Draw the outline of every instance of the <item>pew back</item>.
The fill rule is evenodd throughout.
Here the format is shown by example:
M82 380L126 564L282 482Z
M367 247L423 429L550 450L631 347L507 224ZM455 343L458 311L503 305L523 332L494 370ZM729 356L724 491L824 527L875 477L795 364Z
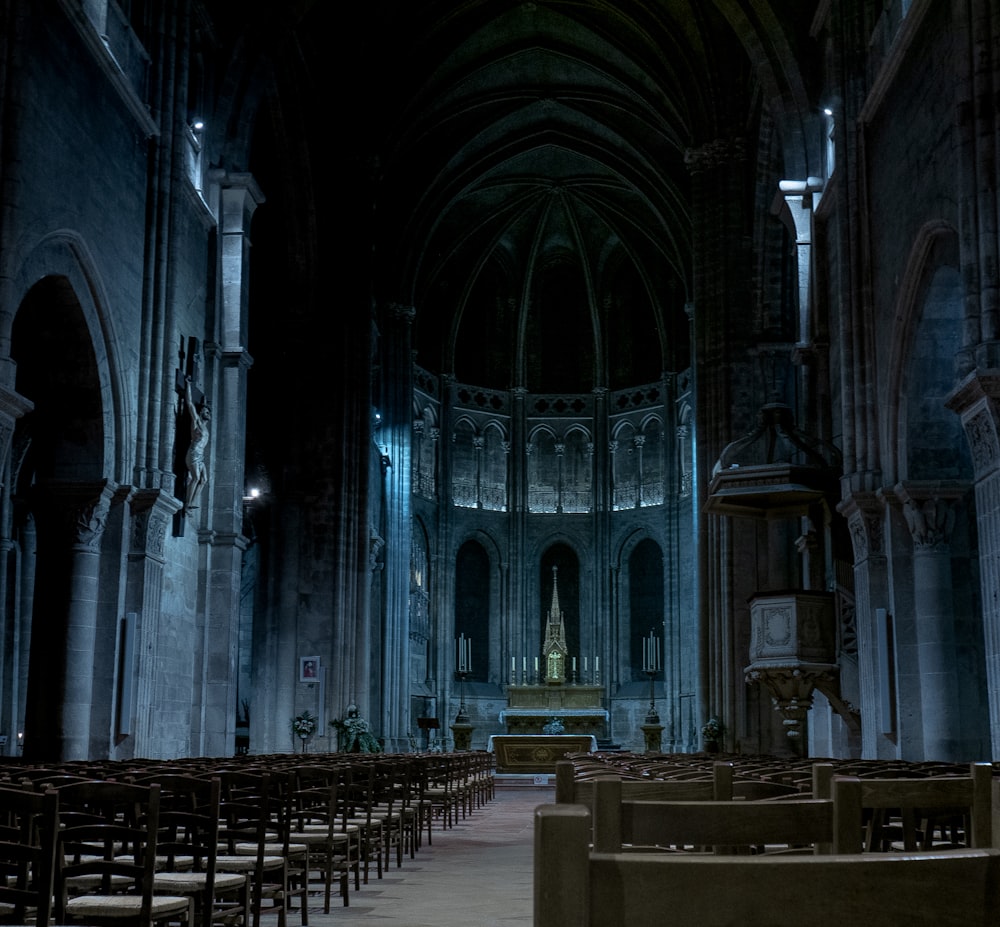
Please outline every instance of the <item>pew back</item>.
M1000 850L958 850L904 855L858 854L811 856L726 856L644 853L595 853L590 848L591 815L583 805L539 805L535 817L534 927L658 927L668 921L675 927L771 927L775 924L803 923L815 927L838 927L853 923L876 924L880 927L982 927L993 923L1000 903Z
M609 853L648 848L711 849L719 853L782 851L798 848L817 853L831 852L834 839L834 801L808 798L757 802L744 800L701 802L673 801L630 801L623 798L624 783L610 777L596 782L593 809L593 842L595 851Z

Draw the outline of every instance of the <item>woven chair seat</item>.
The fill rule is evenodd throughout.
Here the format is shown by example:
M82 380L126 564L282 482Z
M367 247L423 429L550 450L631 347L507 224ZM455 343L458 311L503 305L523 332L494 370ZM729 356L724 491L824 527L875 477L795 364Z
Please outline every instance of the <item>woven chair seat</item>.
M154 879L154 891L179 892L185 894L191 894L205 889L208 876L205 872L172 872L157 873ZM236 890L244 885L246 877L242 874L217 872L214 879L215 891Z
M99 918L127 918L134 917L140 912L142 905L142 896L121 894L96 896L88 895L71 898L66 903L66 913L74 919ZM175 914L187 916L193 904L189 898L177 896L155 895L152 899L152 915L159 917Z
M256 849L253 855L248 854L230 855L218 855L216 861L217 872L250 872L254 870L256 863ZM281 868L286 864L283 856L268 855L263 857L263 868L268 871Z
M246 843L237 843L234 848L236 854L241 855L256 856L258 851L257 845ZM285 848L281 843L267 843L264 848L265 855L272 856L283 856ZM307 845L303 843L290 844L287 847L288 856L294 856L304 854L308 851Z
M292 832L289 837L297 843L303 843L314 847L323 845L329 838L333 843L337 844L348 843L351 839L351 835L346 833L335 831L331 833L324 827L322 831L312 832Z

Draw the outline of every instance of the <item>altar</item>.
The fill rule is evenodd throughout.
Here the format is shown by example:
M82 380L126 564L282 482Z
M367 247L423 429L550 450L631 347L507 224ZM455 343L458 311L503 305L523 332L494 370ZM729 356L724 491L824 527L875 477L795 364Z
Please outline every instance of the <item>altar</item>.
M555 773L555 765L569 753L583 753L596 751L596 738L591 735L494 735L489 738L488 749L496 754L497 771L501 773Z
M589 734L597 736L603 734L610 715L600 704L604 689L598 686L549 685L543 686L521 685L508 688L508 707L500 712L499 719L509 734L543 734L545 725L557 718L563 725L565 734Z
M603 706L605 688L600 684L599 657L594 657L592 676L587 673L587 659L582 660L583 674L578 683L577 657L570 655L566 640L565 625L558 595L557 568L553 567L552 601L547 617L541 659L533 657L533 673L529 678L527 656L522 657L520 683L516 674L517 660L512 656L510 684L507 691L507 707L498 715L509 736L527 735L556 737L560 736L605 737L610 714ZM540 742L535 740L535 748L541 749ZM558 722L554 730L551 722Z

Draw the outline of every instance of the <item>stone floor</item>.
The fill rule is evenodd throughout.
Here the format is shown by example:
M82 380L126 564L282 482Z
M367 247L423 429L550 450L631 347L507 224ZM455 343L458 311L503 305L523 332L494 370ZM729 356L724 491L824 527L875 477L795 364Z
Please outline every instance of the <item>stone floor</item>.
M309 927L333 927L338 924L410 927L531 927L532 917L533 810L540 804L554 801L554 786L537 786L500 778L494 799L449 830L434 829L432 846L425 842L414 859L405 858L401 868L392 867L379 881L372 873L369 883L351 894L347 908L335 897L330 914L323 914L321 901L314 897L309 910ZM292 912L287 927L300 927L298 912Z

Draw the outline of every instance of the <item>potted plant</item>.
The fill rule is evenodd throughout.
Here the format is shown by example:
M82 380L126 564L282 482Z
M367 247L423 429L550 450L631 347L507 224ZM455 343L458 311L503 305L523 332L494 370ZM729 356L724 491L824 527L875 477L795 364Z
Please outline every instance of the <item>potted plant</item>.
M317 724L316 718L310 714L309 710L304 710L301 714L297 715L291 722L292 734L300 738L302 745L302 752L305 752L306 746L306 741L315 732Z
M706 752L718 752L720 743L724 732L724 726L716 716L711 716L701 729L701 733Z

